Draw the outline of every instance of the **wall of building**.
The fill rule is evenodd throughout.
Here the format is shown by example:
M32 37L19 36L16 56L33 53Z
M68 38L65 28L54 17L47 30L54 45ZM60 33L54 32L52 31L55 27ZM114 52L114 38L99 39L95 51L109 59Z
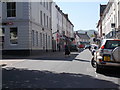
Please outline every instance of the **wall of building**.
M5 30L4 46L3 50L26 50L30 51L39 50L52 50L52 38L51 21L51 2L45 2L47 6L45 6L39 2L16 2L16 17L7 17L7 12L6 3L3 3L2 10L3 10L2 15L2 22L6 22L4 23L10 22L13 24L9 25L2 25L2 29L3 27ZM13 45L10 44L10 28L12 28L13 27L17 27L18 43ZM42 13L42 17L41 16L41 11ZM41 24L41 19L42 19L42 23Z
M3 37L2 31L2 27L0 23L0 48L1 51L2 50L2 35ZM2 3L0 3L0 22L1 24L2 22ZM2 52L0 51L0 53Z
M65 36L66 30L66 23L67 21L64 15L63 14L62 25L62 31Z
M56 45L54 47L57 51L59 48L59 47L63 50L64 49L64 45L66 42L66 37L65 36L69 37L73 37L73 25L71 25L70 21L69 21L67 16L66 18L66 14L63 13L61 9L60 11L60 7L57 6L55 2L53 2L52 7L52 29L53 37L56 42Z
M57 17L58 11L56 7L56 3L54 1L52 4L52 33L53 41L51 42L55 42L53 44L53 50L57 50L57 37L58 31L57 33L58 27L58 15Z
M31 32L30 36L31 35L30 41L31 40L35 39L34 40L36 41L32 41L30 42L34 44L31 44L32 49L39 50L39 49L42 50L51 50L52 48L52 39L51 41L52 37L51 24L51 9L50 11L51 7L50 9L51 4L48 2L44 2L48 4L47 8L46 5L45 7L43 2L42 4L39 2L32 2L31 5L32 9L31 7L31 15L32 13L31 17L31 21L32 21L30 26L31 26L30 32ZM32 35L32 30L33 32L34 30L34 35ZM42 41L41 39L42 36ZM42 17L41 15L42 13ZM41 21L42 19L42 23ZM37 34L38 32L38 36ZM43 42L40 42L41 41Z
M118 2L118 29L120 26L120 0Z
M114 6L113 2L110 2L107 6L103 14L102 21L102 26L103 34L104 32L106 36L111 30L112 32L111 23L113 23L115 22L114 14L115 15L114 7L113 4Z
M105 37L108 38L116 38L116 37L114 32L118 30L119 22L119 2L118 4L119 0L113 0L115 1L110 0L109 1L105 10L104 11L104 12L101 18L102 26L101 25L102 29L102 34L105 34ZM115 27L112 27L111 24L115 24ZM97 28L100 29L100 26ZM101 32L98 33L101 35ZM104 39L104 36L103 37Z
M20 2L18 3L17 1L16 6L16 17L7 17L7 14L6 3L3 3L2 6L2 22L6 22L4 23L10 22L14 24L10 25L2 25L2 28L6 29L5 30L5 35L4 46L4 50L10 50L25 49L29 49L29 32L28 34L29 30L29 20L28 13L25 11L28 11L28 3L20 3ZM14 28L12 27L17 27L18 31L17 34L18 32L18 44L14 45L10 44L10 28ZM24 19L23 17L24 15Z
M76 39L75 37L75 39L77 47L80 43L80 39L77 34L76 36L75 34Z
M58 43L59 45L61 41L60 40L64 33L68 37L73 37L73 26L71 22L69 21L68 17L66 18L64 13L57 7L56 9L56 4L53 2L49 2L45 1L47 2L16 2L16 16L14 17L7 17L7 12L6 3L3 3L2 8L3 12L2 13L2 23L10 23L8 22L12 23L8 25L3 25L0 27L4 28L5 31L4 46L3 50L27 50L31 52L32 51L39 51L37 50L46 51L51 50L53 49L52 44L53 44L52 40L54 39L56 45L55 48L58 49L57 46ZM19 43L12 45L10 43L10 28L12 28L13 27L17 27L17 37L18 35L17 42ZM57 43L57 33L59 36L59 40ZM64 42L64 37L62 41ZM65 33L67 32L68 34ZM64 44L63 42L62 44ZM53 37L55 38L52 38Z

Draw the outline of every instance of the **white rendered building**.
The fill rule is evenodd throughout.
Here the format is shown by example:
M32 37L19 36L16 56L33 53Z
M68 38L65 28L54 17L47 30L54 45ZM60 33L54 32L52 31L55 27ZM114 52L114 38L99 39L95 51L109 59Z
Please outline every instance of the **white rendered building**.
M40 53L44 51L47 51L52 50L52 38L51 21L51 6L52 2L2 2L2 22L0 27L2 28L2 32L4 36L3 35L2 40L3 48L2 46L3 51L3 55L4 53L11 54L24 54L28 55L32 53L33 54Z
M60 8L60 7L57 6L55 2L53 2L52 7L52 27L53 41L53 49L56 50L60 50L58 49L64 50L64 46L68 41L69 43L70 38L74 38L74 36L73 27L74 27L70 20L69 21L68 14L64 14Z

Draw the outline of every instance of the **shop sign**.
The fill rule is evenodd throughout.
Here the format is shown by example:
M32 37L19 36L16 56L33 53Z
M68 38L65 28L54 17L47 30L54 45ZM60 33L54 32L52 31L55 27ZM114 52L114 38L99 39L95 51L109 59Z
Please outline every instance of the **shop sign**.
M3 22L2 25L13 25L13 22Z

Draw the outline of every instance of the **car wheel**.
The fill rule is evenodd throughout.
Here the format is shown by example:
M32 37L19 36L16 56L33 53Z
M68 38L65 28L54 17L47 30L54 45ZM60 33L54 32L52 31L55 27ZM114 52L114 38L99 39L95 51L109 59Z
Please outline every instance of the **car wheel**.
M94 60L94 56L91 61L91 65L95 68L96 68L96 61Z

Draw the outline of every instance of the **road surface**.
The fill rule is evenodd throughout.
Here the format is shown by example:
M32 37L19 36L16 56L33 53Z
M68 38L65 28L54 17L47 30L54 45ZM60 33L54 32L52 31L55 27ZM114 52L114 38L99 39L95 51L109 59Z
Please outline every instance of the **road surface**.
M67 57L65 57L63 53L59 54L59 53L51 55L46 55L42 57L36 56L29 58L25 58L17 60L18 59L5 59L2 61L7 63L7 66L2 67L2 73L3 77L2 78L3 82L2 84L3 88L119 88L120 86L120 75L118 70L114 71L108 70L108 72L104 72L100 74L95 72L95 68L92 67L91 64L92 55L88 49L87 49L82 52L71 52L71 56Z

